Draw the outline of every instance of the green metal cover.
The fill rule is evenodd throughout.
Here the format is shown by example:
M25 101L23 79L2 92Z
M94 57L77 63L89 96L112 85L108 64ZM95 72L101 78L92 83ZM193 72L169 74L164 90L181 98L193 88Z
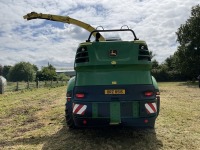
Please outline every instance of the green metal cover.
M75 69L77 73L76 86L92 85L100 85L123 84L152 84L151 74L150 76L151 62L147 61L138 60L139 46L141 43L145 44L144 42L138 43L126 41L116 42L97 42L89 43L85 43L79 46L84 46L87 50L89 61L81 63L75 63ZM109 56L111 50L117 50L117 56Z
M138 118L139 116L139 102L135 101L133 103L132 101L133 113L133 118Z
M119 124L121 122L121 118L124 118L121 115L121 103L119 102L110 102L109 104L110 110L109 114L110 113L109 117L110 115L110 123L113 124L111 123L115 124ZM137 101L133 101L132 104L132 111L133 109L132 116L130 117L137 118L139 117L139 102ZM98 114L98 109L99 109L98 107L99 103L93 102L92 105L92 118L101 118L103 117L99 117ZM103 118L105 118L104 116Z
M98 103L92 103L92 118L98 118Z
M68 84L67 91L69 91L73 90L75 83L75 78L77 77L73 77L69 80L67 86Z
M120 108L120 102L111 102L110 105L110 124L117 124L121 123L121 119Z

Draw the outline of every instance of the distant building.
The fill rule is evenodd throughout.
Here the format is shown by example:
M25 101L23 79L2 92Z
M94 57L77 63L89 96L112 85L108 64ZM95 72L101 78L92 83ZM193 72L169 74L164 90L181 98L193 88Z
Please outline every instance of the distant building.
M74 70L56 70L56 73L59 74L63 73L70 77L72 77L76 75Z

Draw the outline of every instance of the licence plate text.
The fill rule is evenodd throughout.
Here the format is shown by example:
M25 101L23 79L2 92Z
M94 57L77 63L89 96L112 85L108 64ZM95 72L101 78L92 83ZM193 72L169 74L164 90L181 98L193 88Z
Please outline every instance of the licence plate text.
M105 92L105 94L125 94L125 89L106 89Z

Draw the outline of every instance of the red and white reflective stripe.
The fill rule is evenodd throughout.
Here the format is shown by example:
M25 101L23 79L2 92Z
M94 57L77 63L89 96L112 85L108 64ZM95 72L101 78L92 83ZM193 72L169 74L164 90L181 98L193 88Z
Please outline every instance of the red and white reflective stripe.
M87 108L87 105L77 104L73 104L73 113L75 114L84 115L85 112Z
M156 103L146 103L145 106L146 109L148 114L155 113L157 112L157 108Z

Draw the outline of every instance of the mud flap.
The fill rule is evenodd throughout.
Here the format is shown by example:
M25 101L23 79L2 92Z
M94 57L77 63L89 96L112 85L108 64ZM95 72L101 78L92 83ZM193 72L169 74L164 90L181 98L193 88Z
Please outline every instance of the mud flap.
M111 102L110 105L110 124L113 125L117 125L121 123L121 115L120 111L121 113L120 108L120 102Z

